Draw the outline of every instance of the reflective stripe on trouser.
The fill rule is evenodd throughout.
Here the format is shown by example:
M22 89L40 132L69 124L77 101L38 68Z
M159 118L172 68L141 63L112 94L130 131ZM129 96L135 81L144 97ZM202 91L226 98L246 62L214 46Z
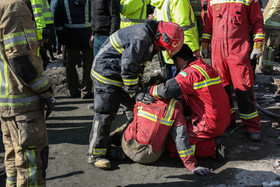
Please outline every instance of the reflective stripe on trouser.
M254 93L252 92L252 88L254 84L254 73L249 56L249 50L250 46L246 39L236 38L227 38L228 42L224 42L224 39L218 39L212 39L211 47L213 49L211 55L212 65L215 69L220 75L222 83L224 87L233 85L236 92L236 94L239 99L238 104L239 112L245 115L242 121L244 124L246 132L260 132L260 122L259 117L255 114L256 110L254 98ZM239 45L240 47L233 50L229 47L234 45ZM231 100L232 98L230 95L229 97Z
M244 125L245 130L250 133L251 132L255 132L259 133L260 131L261 125L259 116L257 110L256 111L255 100L253 90L254 89L250 89L250 90L243 91L239 90L235 90L236 94L237 101L239 112L239 116L242 121L242 122Z
M45 186L45 180L42 175L45 173L47 160L47 156L42 154L47 152L43 151L47 146L47 138L46 125L45 120L43 116L43 111L41 111L42 115L37 117L32 121L28 121L30 118L24 114L19 115L14 117L9 117L1 118L1 125L3 136L3 141L5 148L5 163L6 171L7 175L6 186L10 187L19 186ZM32 145L28 146L28 142L29 143L35 144L34 133L32 133L34 126L40 126L39 131L44 131L37 133L43 136L39 142L37 138L37 145Z
M109 144L109 136L111 129L111 123L115 117L121 102L125 106L127 111L133 111L133 107L136 101L131 100L130 97L122 88L115 86L104 84L94 79L94 111L96 112L93 120L92 127L90 134L88 155L92 155L96 157L105 156L106 154L107 148Z

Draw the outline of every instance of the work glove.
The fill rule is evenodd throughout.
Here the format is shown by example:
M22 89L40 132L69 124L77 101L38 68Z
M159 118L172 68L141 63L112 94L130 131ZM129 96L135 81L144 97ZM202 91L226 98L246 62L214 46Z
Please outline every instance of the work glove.
M199 166L200 167L197 167L191 171L192 173L203 176L207 176L207 175L211 174L211 171L207 168Z
M209 52L209 43L207 42L202 42L201 49L201 54L203 58L209 58L210 57Z
M148 105L148 104L152 103L155 99L153 96L148 93L144 93L142 92L136 95L136 99L137 101Z
M261 55L262 57L263 51L263 42L254 42L253 50L252 51L250 55L250 59L252 60L260 57Z
M48 117L51 113L53 110L55 106L56 101L54 97L53 96L46 99L44 99L44 101L47 107L46 118L48 118Z

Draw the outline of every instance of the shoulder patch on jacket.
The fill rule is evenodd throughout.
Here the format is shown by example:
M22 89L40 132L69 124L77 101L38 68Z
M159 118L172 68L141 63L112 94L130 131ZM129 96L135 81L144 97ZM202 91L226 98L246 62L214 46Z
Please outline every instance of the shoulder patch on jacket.
M178 73L184 77L186 77L188 74L186 72L182 71L180 71L182 72Z

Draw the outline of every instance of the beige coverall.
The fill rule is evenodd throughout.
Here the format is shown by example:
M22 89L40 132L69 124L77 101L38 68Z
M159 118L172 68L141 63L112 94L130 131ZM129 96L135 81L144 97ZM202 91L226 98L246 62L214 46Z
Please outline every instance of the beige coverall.
M44 112L44 100L52 96L51 82L49 78L43 70L43 63L39 53L39 45L38 38L40 37L36 32L30 11L23 0L0 0L0 87L0 111L1 127L3 135L3 141L5 148L5 162L7 178L6 186L45 186L45 171L47 167L48 157L48 146L45 117Z
M258 68L262 68L261 69L264 74L268 74L272 73L273 69L273 64L275 61L275 56L277 53L277 48L279 51L280 41L280 1L278 0L269 0L269 1L265 8L263 13L264 21L264 31L265 37L264 52L263 57L260 61L260 64Z

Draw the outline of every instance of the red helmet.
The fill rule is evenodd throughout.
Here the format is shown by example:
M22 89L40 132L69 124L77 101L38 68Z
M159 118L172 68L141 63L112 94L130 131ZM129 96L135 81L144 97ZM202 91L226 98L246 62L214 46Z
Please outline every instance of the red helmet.
M155 37L155 44L162 47L166 50L170 57L174 56L178 51L182 48L184 39L184 35L182 27L178 24L177 23L160 21L158 26L157 29Z

